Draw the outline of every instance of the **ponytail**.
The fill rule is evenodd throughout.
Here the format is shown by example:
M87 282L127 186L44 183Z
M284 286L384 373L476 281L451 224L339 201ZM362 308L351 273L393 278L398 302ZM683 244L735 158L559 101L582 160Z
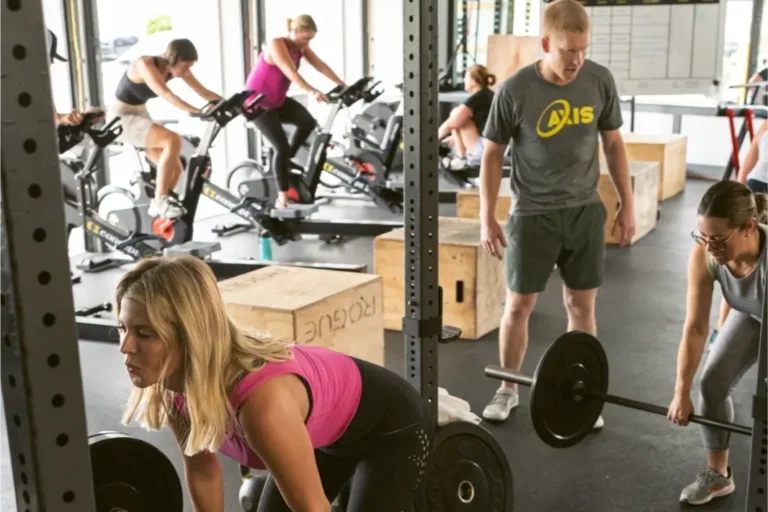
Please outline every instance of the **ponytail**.
M496 84L496 78L495 74L489 73L486 79L486 83L485 87L490 87Z
M478 64L474 64L467 69L471 77L480 87L484 88L488 88L496 83L496 76L488 71L488 70L485 66Z
M768 194L762 193L754 193L754 197L756 209L756 218L758 223L764 224L768 224Z

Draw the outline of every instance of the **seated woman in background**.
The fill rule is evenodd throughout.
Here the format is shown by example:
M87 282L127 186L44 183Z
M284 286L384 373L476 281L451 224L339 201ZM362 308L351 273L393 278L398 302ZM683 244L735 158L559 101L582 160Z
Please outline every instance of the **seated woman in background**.
M468 68L464 76L465 90L472 95L461 105L453 109L449 117L440 127L438 133L439 140L443 141L454 147L454 158L446 157L443 162L445 169L458 170L470 165L479 165L485 145L485 140L482 136L490 109L494 94L489 88L496 83L496 77L483 65L475 64Z
M258 511L327 510L344 486L347 512L386 512L412 509L430 451L435 425L425 399L406 381L386 368L317 346L293 345L242 331L228 317L215 277L208 264L195 257L143 259L120 279L116 294L121 349L133 387L124 421L138 420L151 430L170 424L183 454L188 489L195 510L224 511L222 470L216 451L250 468L270 470L270 474L260 499Z
M208 102L222 100L221 96L206 89L193 74L191 69L198 59L198 52L189 39L175 39L170 42L164 54L160 56L142 56L132 61L118 84L114 99L109 111L109 117L121 116L123 131L118 140L135 147L144 148L149 159L157 165L156 189L148 210L149 216L170 219L180 217L183 213L182 206L170 198L169 193L175 188L182 173L181 154L181 139L178 134L153 121L146 107L147 100L160 96L177 108L189 113L199 113L200 109L189 104L168 88L167 82L175 78L181 78L199 96Z
M757 361L762 313L763 294L768 266L766 243L768 227L757 220L764 217L767 203L764 195L756 202L756 195L744 185L732 180L717 182L705 194L698 207L698 231L692 234L696 242L689 258L688 269L687 313L678 355L677 376L673 399L668 411L670 421L685 426L694 409L691 397L691 388L706 345L715 282L719 283L725 300L732 308L716 340L712 346L701 376L698 414L725 422L733 422L734 412L730 392ZM728 454L730 431L702 425L703 442L707 450L707 467L697 475L695 481L683 489L680 500L697 506L732 493L735 487Z
M298 200L298 194L291 186L289 162L311 134L317 124L316 120L302 104L286 95L292 82L296 84L320 102L329 101L324 94L307 83L298 71L302 57L319 72L338 85L345 84L334 72L310 47L310 43L317 33L317 26L311 16L304 14L288 20L287 27L290 35L273 39L266 50L259 55L258 61L247 78L245 89L265 95L257 106L252 122L262 135L268 140L274 151L272 166L278 189L278 195L275 207L282 208ZM296 127L289 143L282 124L290 124Z

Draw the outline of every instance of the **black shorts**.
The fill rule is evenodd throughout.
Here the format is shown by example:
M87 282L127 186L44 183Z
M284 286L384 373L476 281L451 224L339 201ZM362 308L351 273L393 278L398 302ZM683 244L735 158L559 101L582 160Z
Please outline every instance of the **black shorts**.
M348 512L398 512L411 509L415 501L430 451L435 429L435 420L429 412L427 403L415 389L397 374L373 363L355 359L362 377L362 397L356 413L342 437L332 445L315 450L316 461L327 498L332 503L338 496L342 509ZM270 475L260 499L258 511L290 511Z

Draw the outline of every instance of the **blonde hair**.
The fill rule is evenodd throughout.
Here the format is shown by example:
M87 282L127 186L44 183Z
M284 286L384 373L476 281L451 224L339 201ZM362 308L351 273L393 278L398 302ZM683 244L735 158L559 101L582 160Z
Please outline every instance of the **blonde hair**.
M287 29L289 33L294 28L299 31L317 32L317 28L316 24L314 20L310 15L306 14L302 14L294 18L287 18Z
M478 64L474 64L468 68L468 72L470 76L480 87L484 88L488 88L496 83L496 76L490 72L485 66Z
M582 4L575 0L556 0L547 6L544 12L543 21L543 36L549 36L555 33L562 33L566 32L579 33L587 33L590 29L590 20L586 10Z
M205 450L215 452L237 424L229 396L235 384L245 375L261 368L267 362L288 360L293 356L287 344L271 337L243 331L228 316L214 274L204 261L191 257L155 257L142 260L121 278L116 291L117 314L120 314L122 298L131 299L145 306L150 323L166 348L178 343L183 367L184 395L186 407L184 454L190 456ZM169 417L179 418L173 400L175 393L165 388L165 380L169 375L169 361L165 360L157 383L144 389L133 387L123 418L124 425L136 420L145 428L156 430L168 425Z

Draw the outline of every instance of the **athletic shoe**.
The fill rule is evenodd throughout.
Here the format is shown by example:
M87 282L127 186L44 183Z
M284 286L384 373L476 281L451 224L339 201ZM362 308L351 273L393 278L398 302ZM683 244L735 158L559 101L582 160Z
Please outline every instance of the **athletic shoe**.
M451 158L447 167L450 170L461 170L467 168L467 160L464 158L456 157Z
M496 392L493 398L483 411L483 416L486 420L497 421L505 421L508 417L512 409L516 408L519 403L518 393L516 389L504 388L500 388Z
M604 421L602 416L600 415L593 426L593 430L598 430L602 429L604 425Z
M148 214L152 217L161 217L165 219L174 219L182 216L184 212L183 208L170 199L167 195L159 198L157 197L153 198L148 209Z
M728 469L728 476L725 476L708 467L707 469L700 472L694 482L686 487L682 492L679 501L693 505L700 505L705 504L718 497L726 496L734 492L735 486L732 473L730 467Z

